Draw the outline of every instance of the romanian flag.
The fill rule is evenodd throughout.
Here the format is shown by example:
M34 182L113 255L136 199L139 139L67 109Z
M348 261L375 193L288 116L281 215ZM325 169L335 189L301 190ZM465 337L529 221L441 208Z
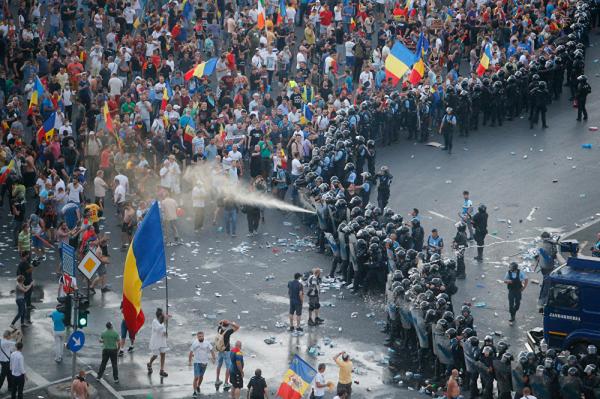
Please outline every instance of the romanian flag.
M356 29L356 20L355 22L354 18L351 18L350 26L350 30L353 31Z
M394 87L398 82L411 67L414 62L414 54L405 46L401 42L396 41L385 61L386 78L392 78Z
M34 83L34 87L30 101L27 114L32 116L34 108L38 107L40 103L41 98L44 92L44 87L42 83L38 77L36 75Z
M160 108L163 112L166 109L169 99L167 88L165 87L163 90L163 95Z
M425 38L423 33L421 33L418 40L416 48L415 57L415 62L412 68L411 72L409 76L409 81L414 85L420 82L424 76L425 72L425 64L423 60L423 56L427 53L428 47L428 43Z
M44 140L48 142L51 141L54 135L56 119L56 113L52 113L48 119L44 122L37 132L37 144L41 144Z
M187 142L191 143L193 140L195 136L195 131L194 127L190 124L189 124L185 127L184 132L184 141Z
M257 3L257 9L258 13L257 20L257 25L258 29L264 29L266 25L266 14L265 9L264 0L258 0Z
M208 76L212 74L216 68L217 58L212 58L205 62L199 64L185 73L184 78L187 81L194 77L200 78L204 76Z
M145 320L141 305L142 295L142 289L161 280L166 277L166 262L162 230L158 202L154 202L139 226L129 248L125 262L123 278L123 302L122 312L128 331L133 334L143 326Z
M112 119L108 106L108 102L105 102L103 109L103 114L105 122L106 127L109 132L114 133L114 127L113 129Z
M477 72L478 76L482 76L487 70L489 67L491 58L492 58L490 47L490 44L486 44L479 64L477 68Z
M297 355L294 355L289 368L284 377L283 381L278 389L277 396L283 399L299 399L303 397L305 392L310 386L317 372L314 368Z
M15 162L14 159L10 161L10 162L4 169L1 175L0 176L0 184L4 184L9 175L11 171L14 167Z

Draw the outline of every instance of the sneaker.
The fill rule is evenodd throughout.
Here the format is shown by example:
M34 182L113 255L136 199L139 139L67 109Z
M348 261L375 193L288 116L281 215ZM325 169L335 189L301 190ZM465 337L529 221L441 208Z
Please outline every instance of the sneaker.
M324 320L318 317L315 319L317 324L321 324L324 323Z
M105 293L110 291L112 290L108 287L103 287L101 290L102 293Z
M233 386L229 383L224 383L223 388L223 389L227 389L226 390L231 388Z
M309 319L308 322L308 326L316 326L317 324L317 323L312 321L312 319Z
M119 379L117 378L115 378L114 381L117 385L119 383Z
M119 350L118 357L122 357L124 356L124 352L123 350Z
M296 327L296 331L303 332L303 328L301 327Z
M292 326L290 326L289 329L290 332L293 332L294 331L294 327Z
M192 395L193 398L196 398L198 394L197 393L195 390Z
M134 347L132 346L130 346L127 351L129 352L127 353L130 353L134 352Z
M167 373L163 370L162 369L159 373L160 376L163 377L168 377L168 373Z
M217 380L215 383L215 387L218 389L223 383L221 380Z

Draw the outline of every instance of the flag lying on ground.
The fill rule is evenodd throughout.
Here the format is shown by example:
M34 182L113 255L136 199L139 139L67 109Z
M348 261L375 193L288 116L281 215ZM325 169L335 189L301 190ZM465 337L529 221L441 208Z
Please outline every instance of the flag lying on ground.
M305 392L310 386L317 372L314 368L297 355L294 355L289 368L285 375L276 395L283 399L299 399L303 397Z
M477 72L478 76L481 76L489 69L490 61L492 57L491 52L490 45L489 43L485 45L483 53L481 57L480 62L477 68Z
M140 224L130 245L125 262L123 277L123 289L122 312L128 331L133 334L137 332L143 326L145 319L141 304L142 294L142 289L161 280L166 277L166 261L158 201L154 203Z
M204 76L210 76L214 71L216 67L217 58L212 58L207 61L199 64L185 73L184 78L187 81L194 77L200 78Z
M43 123L38 130L36 135L38 144L41 144L44 140L48 142L51 141L54 135L56 120L56 113L52 113L49 118L45 121Z
M414 60L414 54L405 46L401 42L396 41L385 61L386 78L392 78L394 86L398 83L398 82L410 68L413 64Z

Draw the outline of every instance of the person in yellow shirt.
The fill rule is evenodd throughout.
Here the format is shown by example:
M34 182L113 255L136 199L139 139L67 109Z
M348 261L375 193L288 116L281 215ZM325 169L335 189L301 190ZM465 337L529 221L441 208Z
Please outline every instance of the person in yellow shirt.
M345 392L346 394L345 398L350 399L352 390L352 373L353 365L348 354L344 350L336 355L333 359L339 368L339 372L337 388L338 393L341 392Z
M96 234L99 234L99 221L100 219L99 214L102 209L99 205L95 203L89 202L88 203L86 199L86 204L84 210L85 213L92 223L94 227Z

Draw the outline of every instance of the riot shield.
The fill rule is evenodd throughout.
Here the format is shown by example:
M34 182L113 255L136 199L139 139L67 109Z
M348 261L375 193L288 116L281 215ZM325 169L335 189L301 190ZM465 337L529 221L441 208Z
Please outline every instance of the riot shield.
M533 395L537 397L537 399L551 399L550 381L548 377L544 375L540 376L536 374L530 376L530 386L533 392Z
M423 349L429 348L430 346L428 334L425 321L422 312L419 308L413 307L411 310L411 314L413 321L413 326L414 326L419 343L419 347Z
M432 335L433 343L433 350L437 357L440 363L446 365L450 365L454 363L454 361L451 348L450 341L443 331L442 332L435 327Z
M512 391L512 383L511 370L510 363L505 363L498 359L493 359L493 365L496 381L497 379L497 388L499 393L504 393Z

